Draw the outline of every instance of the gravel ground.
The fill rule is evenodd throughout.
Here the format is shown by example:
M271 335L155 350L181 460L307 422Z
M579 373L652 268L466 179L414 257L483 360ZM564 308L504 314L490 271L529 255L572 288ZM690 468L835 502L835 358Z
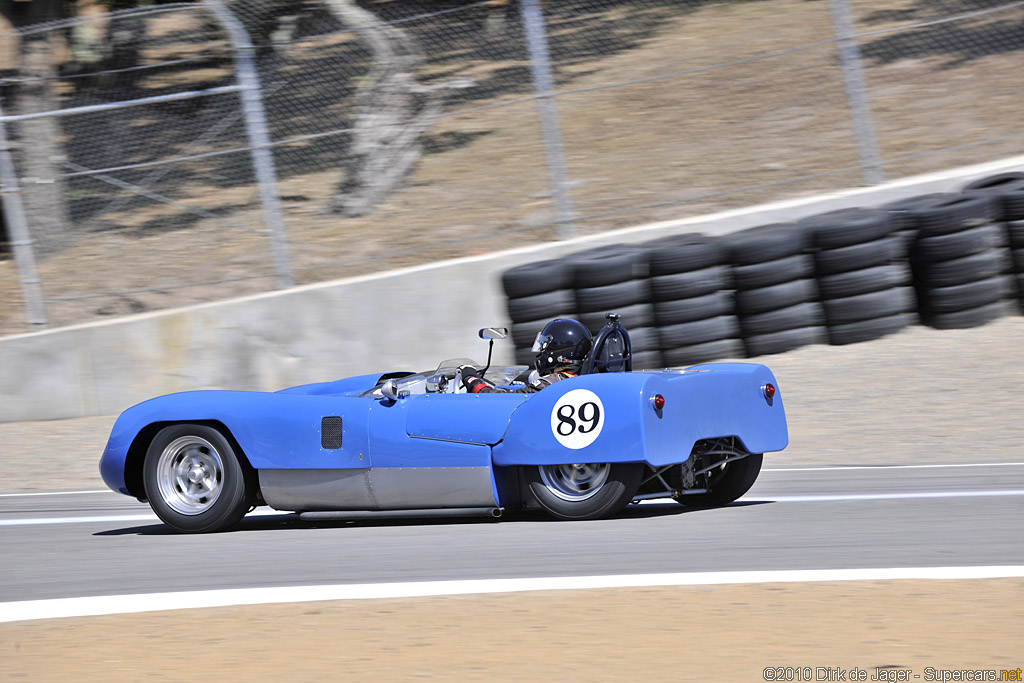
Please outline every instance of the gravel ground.
M95 681L182 680L182 659L192 652L209 653L202 665L205 676L229 681L629 681L732 681L748 683L769 680L929 680L927 670L1019 670L1023 580L1005 579L969 581L893 581L623 589L269 605L0 624L0 654L12 679ZM767 667L791 667L776 679L764 676ZM798 678L793 668L811 667L813 677ZM854 667L867 672L864 679L850 677Z
M1024 383L1024 317L1011 315L981 328L945 332L915 325L887 338L843 347L813 346L759 359L774 370L786 405L792 443L784 452L770 456L768 466L1009 461L1024 460L1024 423L1021 419ZM0 491L102 489L96 465L116 415L67 420L0 424L0 440L6 453L21 456L0 459Z

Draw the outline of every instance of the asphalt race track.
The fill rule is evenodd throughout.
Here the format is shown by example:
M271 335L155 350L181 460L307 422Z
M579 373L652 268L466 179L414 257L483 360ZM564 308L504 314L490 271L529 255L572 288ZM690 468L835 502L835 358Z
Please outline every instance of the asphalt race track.
M0 545L5 550L0 577L0 602L72 597L253 587L469 579L713 571L1002 565L1024 565L1024 463L954 464L848 468L836 467L772 469L770 459L751 493L725 509L689 511L671 501L633 505L617 518L592 522L553 522L538 515L493 521L488 519L370 520L306 522L293 515L254 513L234 532L211 535L177 535L165 528L143 504L110 492L46 494L5 494L0 497Z

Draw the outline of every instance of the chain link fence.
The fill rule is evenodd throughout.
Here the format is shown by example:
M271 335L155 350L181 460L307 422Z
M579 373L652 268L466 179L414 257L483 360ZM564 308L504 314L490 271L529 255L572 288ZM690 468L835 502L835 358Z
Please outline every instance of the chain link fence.
M0 254L0 334L33 330L26 305L34 286L47 324L66 324L350 276L856 185L1023 153L1020 64L1024 52L1024 3L977 0L739 0L725 4L690 0L532 0L357 2L353 0L236 0L225 3L227 20L213 2L163 5L114 13L83 13L65 21L0 32L0 123L5 130L15 177L2 180L8 251ZM10 222L14 203L22 205L27 236L15 240ZM250 83L243 74L247 58L256 68ZM26 249L33 255L34 270L24 268Z

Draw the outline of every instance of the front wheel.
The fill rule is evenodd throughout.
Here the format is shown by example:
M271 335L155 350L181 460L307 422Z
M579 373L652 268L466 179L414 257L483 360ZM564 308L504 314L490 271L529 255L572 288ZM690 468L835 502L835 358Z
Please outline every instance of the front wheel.
M578 463L572 464L533 466L526 468L528 489L539 506L556 518L567 520L587 520L601 518L620 511L630 502L638 489L643 471L643 465L639 463Z
M153 510L166 525L179 532L196 533L223 531L236 525L250 508L255 498L257 486L255 474L220 431L204 425L182 424L165 427L158 433L149 447L144 464L143 473L146 495Z
M715 507L727 505L745 494L752 486L760 472L763 460L763 454L752 454L737 460L734 460L708 473L707 493L680 496L676 501L682 504L691 507Z

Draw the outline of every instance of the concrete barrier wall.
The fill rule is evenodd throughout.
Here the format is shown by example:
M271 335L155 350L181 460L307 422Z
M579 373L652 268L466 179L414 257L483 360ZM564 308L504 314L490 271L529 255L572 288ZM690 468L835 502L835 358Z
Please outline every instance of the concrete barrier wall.
M430 368L454 356L486 359L487 344L476 337L478 327L507 323L500 273L516 265L561 256L602 244L633 243L685 232L720 234L772 222L789 221L839 208L877 205L929 192L957 191L973 179L1007 171L1024 170L1024 156L895 182L886 185L757 206L696 218L646 225L563 242L546 244L365 277L333 281L255 296L10 337L0 339L0 421L53 419L118 413L133 404L161 394L196 389L233 389L270 391L294 385L377 371ZM511 363L512 342L497 342L494 362Z

